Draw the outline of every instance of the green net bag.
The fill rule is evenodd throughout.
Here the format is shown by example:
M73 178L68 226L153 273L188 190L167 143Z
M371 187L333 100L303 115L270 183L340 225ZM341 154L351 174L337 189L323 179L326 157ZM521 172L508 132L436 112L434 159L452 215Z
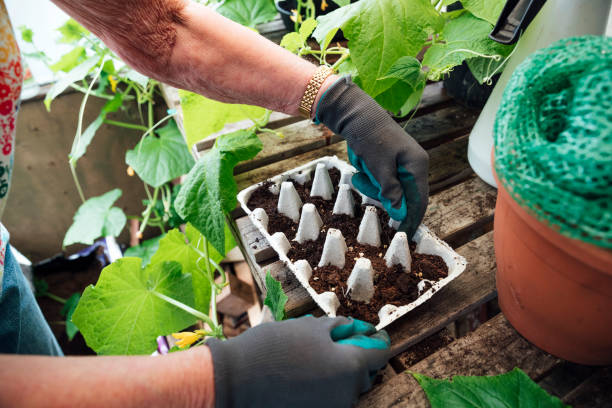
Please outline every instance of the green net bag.
M612 37L585 36L564 39L534 53L515 70L504 92L494 128L495 148L495 169L502 184L520 205L527 208L540 220L548 223L564 235L606 248L612 248Z

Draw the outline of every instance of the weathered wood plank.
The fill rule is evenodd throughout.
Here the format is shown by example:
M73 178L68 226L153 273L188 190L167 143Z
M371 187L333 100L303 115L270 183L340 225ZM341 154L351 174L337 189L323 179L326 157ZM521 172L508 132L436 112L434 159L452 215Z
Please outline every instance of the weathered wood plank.
M536 378L558 364L560 360L538 349L525 340L512 328L503 315L499 314L472 333L454 342L425 359L410 368L410 372L416 372L437 378L449 378L454 375L497 375L511 370L515 367L519 367L531 377ZM369 393L362 397L357 406L379 408L397 406L430 407L425 394L409 372L404 372L375 388Z
M254 259L256 263L261 263L272 258L276 257L276 253L270 246L266 239L250 220L247 216L241 217L235 220L237 228L240 233L244 247L247 251L250 258Z
M473 174L472 170L467 159L468 136L466 135L428 150L430 158L430 162L428 178L430 187L430 196L444 189L467 179Z
M311 151L294 156L256 169L248 172L237 174L235 177L239 191L249 186L268 179L276 175L321 157L335 155L344 161L348 160L345 142L340 142Z
M451 343L456 339L446 327L438 332L433 334L422 341L410 347L405 351L392 358L389 363L393 367L395 371L399 373L404 371L413 365L424 359L435 352Z
M465 271L452 282L435 294L432 299L403 317L389 326L388 331L391 337L394 356L406 350L411 346L437 332L460 317L468 313L496 296L495 283L495 261L492 231L482 236L457 249L458 253L466 258L468 264Z
M564 402L576 408L599 407L612 407L612 400L611 396L612 388L612 367L608 366L600 369L592 376L585 381L562 399Z
M406 119L412 116L416 118L448 104L454 103L451 97L447 93L441 81L426 85L417 110L414 114L412 112L401 119Z
M439 237L445 240L450 236L482 220L488 220L494 213L497 193L496 189L490 186L477 177L473 176L467 180L440 192L430 197L429 204L423 222Z
M287 125L283 124L292 121L291 116L280 120L276 123L284 125L277 130L285 136L281 139L270 133L263 133L259 135L263 143L263 149L254 159L241 163L235 168L234 173L239 174L313 150L342 141L341 137L334 134L322 125L314 125L311 121L299 119L294 123ZM465 134L471 129L477 117L477 112L468 109L457 105L453 105L413 119L406 126L407 132L426 148L430 148ZM221 131L209 136L195 145L195 149L201 154L213 145L214 141L218 135L250 126L250 122L246 121L228 125Z
M266 274L269 271L273 277L281 283L283 290L288 297L288 300L285 306L285 311L288 317L294 317L302 315L316 308L316 304L291 271L282 261L277 261L270 264L263 266L256 265L254 274L259 276L264 283ZM265 298L267 291L264 284L261 288L262 294Z
M590 377L594 375L600 368L593 366L586 366L565 361L557 366L537 382L540 386L552 395L562 398L568 395ZM610 390L612 390L612 384L610 384Z
M254 159L240 163L235 168L234 173L237 174L251 170L295 156L313 150L342 141L343 139L322 125L315 125L308 121L305 120L283 127L278 130L282 133L284 137L280 138L270 133L263 133L258 135L263 144L263 149Z
M436 110L428 114L410 120L405 126L405 130L423 146L427 149L467 133L471 130L478 116L479 111L466 108L459 105L455 105L445 108Z

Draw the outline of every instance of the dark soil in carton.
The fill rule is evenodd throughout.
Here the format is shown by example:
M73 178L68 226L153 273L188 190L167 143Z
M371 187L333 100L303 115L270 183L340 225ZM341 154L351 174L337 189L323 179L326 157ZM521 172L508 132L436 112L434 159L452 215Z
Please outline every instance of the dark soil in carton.
M303 184L291 179L303 203L311 203L315 205L323 221L323 225L317 241L308 241L303 244L293 241L299 224L278 213L277 208L278 195L273 194L269 189L274 183L266 182L253 192L247 204L249 209L262 208L269 215L268 233L284 232L292 244L288 256L292 263L301 259L306 259L314 271L309 283L317 293L332 291L336 293L340 302L337 315L351 316L375 324L379 322L378 313L381 307L387 304L399 306L408 304L417 299L419 294L416 284L423 279L439 281L448 275L448 269L442 258L438 256L414 253L416 243L410 242L410 248L412 259L412 267L410 273L405 273L399 264L391 268L387 268L383 257L395 233L394 229L388 226L389 217L382 209L377 209L381 225L381 247L358 244L357 239L359 227L365 208L361 203L361 196L353 191L356 205L354 218L344 215L336 215L332 214L341 173L336 169L330 169L329 172L335 191L331 201L309 196L312 180ZM346 283L356 261L360 257L365 257L369 259L376 274L374 278L375 294L369 303L352 301L346 294L347 287ZM345 265L342 270L334 266L318 267L328 228L336 228L342 232L348 248Z

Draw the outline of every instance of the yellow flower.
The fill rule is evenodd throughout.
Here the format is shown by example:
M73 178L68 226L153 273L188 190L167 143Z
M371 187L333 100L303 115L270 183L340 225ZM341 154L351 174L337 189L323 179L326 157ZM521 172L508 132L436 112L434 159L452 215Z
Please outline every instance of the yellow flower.
M200 334L193 332L182 332L178 333L173 333L172 336L176 339L177 339L176 345L180 348L184 348L191 345L202 337Z
M321 5L321 10L324 11L325 11L328 6L327 2L325 1L327 0L322 0Z
M108 79L111 85L111 89L113 93L115 93L118 82L112 75L109 75Z
M135 173L134 169L130 166L128 166L127 171L128 176L133 177Z
M302 18L300 14L299 16L296 9L293 9L291 10L292 14L289 18L295 23L297 19L298 24L302 22Z

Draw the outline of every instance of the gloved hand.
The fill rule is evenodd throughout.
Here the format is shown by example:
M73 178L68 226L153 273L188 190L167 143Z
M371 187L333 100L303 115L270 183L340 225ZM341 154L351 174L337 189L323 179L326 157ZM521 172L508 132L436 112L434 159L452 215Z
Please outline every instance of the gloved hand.
M428 203L428 167L429 157L422 147L397 124L380 105L353 83L350 77L342 77L329 87L320 99L316 107L315 122L324 124L347 141L349 159L358 172L352 178L353 185L364 194L381 202L391 218L401 222L399 229L406 232L411 238L422 220Z
M350 407L360 394L370 388L376 372L388 362L390 341L386 331L378 331L369 323L344 317L331 318L306 316L301 318L261 324L250 329L239 336L225 341L214 339L206 341L213 358L215 390L215 407L238 407Z

